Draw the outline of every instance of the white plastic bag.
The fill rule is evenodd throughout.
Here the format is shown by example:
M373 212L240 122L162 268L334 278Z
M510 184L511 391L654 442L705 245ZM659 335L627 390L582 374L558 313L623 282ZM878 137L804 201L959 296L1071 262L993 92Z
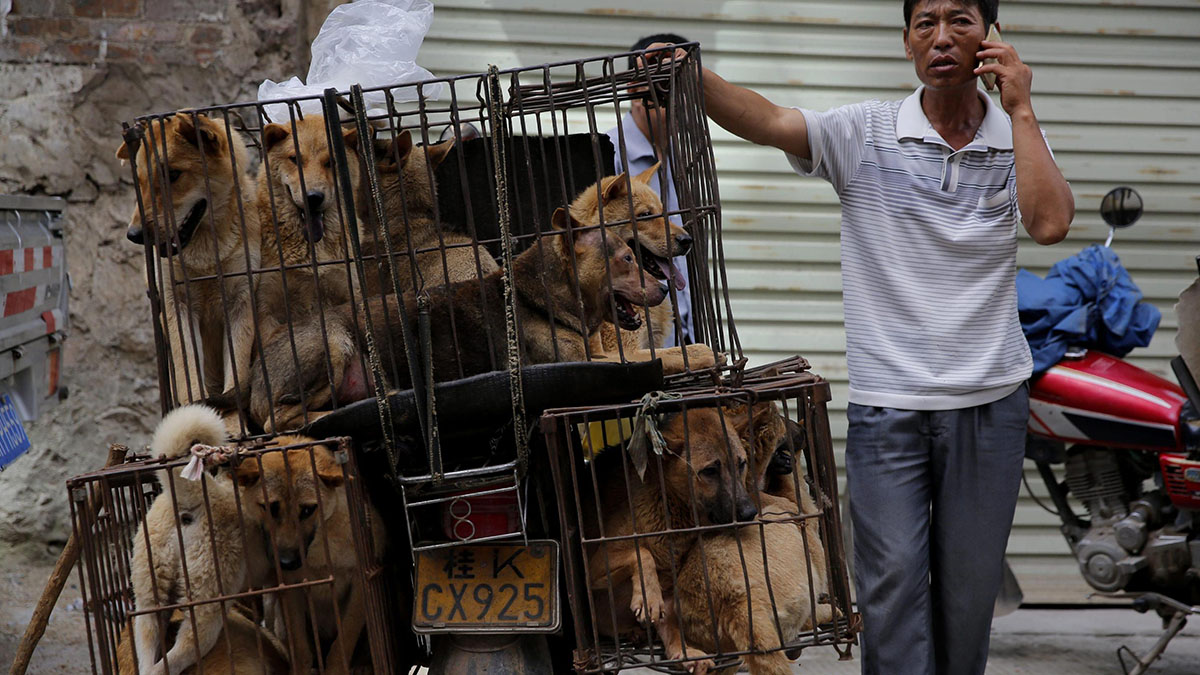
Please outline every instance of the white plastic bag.
M295 77L282 83L266 80L259 86L258 101L321 94L329 86L346 91L352 84L360 84L365 88L431 79L433 74L416 64L416 57L434 16L432 0L359 0L335 8L326 19L311 46L312 59L306 83ZM271 121L282 122L288 119L287 105L282 104L264 106ZM416 86L391 90L395 101L412 101L418 98ZM381 92L367 92L365 98L368 109L385 107L386 96ZM440 98L443 86L437 85L423 87L422 92L427 99ZM320 101L314 100L300 103L305 114L321 112Z

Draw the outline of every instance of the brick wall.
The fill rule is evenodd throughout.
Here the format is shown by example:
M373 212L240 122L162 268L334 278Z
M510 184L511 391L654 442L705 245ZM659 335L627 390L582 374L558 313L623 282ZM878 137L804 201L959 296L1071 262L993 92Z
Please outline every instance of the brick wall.
M83 64L132 62L148 65L209 65L230 45L233 35L229 22L229 0L12 0L12 8L5 20L6 34L0 42L0 61L38 62L64 64ZM281 1L259 3L261 11L270 14L273 3L276 16L282 16Z

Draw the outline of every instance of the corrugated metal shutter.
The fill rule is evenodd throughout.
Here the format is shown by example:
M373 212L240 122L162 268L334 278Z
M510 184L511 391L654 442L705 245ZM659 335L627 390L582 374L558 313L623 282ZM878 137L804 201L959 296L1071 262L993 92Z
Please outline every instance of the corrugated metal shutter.
M1147 214L1135 229L1118 234L1115 247L1145 293L1165 314L1154 344L1130 356L1134 363L1170 378L1167 360L1174 352L1173 298L1195 276L1194 256L1200 252L1200 46L1200 5L1194 0L1132 0L1119 4L1077 0L1003 2L1000 16L1005 36L1034 69L1035 108L1059 164L1075 191L1078 216L1068 241L1050 249L1022 240L1018 263L1042 275L1052 263L1106 236L1097 212L1101 195L1118 183L1136 187L1144 197ZM702 42L705 63L728 79L753 88L780 104L823 109L870 98L901 99L919 83L901 47L901 4L898 0L785 2L765 0L611 0L603 4L541 0L438 0L433 27L422 51L421 63L440 75L482 71L487 63L511 67L620 51L642 35L668 30ZM834 384L833 429L840 454L845 435L846 376L838 256L839 206L828 184L794 177L780 152L744 143L713 127L726 233L725 247L739 333L755 363L800 352ZM1008 549L1029 601L1081 601L1087 592L1053 518L1023 495Z

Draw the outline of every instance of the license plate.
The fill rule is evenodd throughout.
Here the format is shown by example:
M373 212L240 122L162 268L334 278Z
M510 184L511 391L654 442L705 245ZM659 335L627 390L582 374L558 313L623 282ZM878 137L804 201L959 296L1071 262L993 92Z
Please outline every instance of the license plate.
M9 396L5 394L0 399L0 471L30 448L31 444L20 419L15 406Z
M413 630L420 633L447 632L553 632L558 630L560 620L558 582L559 545L553 540L537 540L526 545L507 544L458 546L415 552L416 579L414 601Z

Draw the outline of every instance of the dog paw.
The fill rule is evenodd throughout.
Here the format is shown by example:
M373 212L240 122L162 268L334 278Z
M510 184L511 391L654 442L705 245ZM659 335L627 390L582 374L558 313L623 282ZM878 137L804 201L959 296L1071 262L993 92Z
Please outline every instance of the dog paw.
M655 626L665 619L666 607L662 597L653 593L645 595L635 592L630 604L631 609L635 618L640 625L648 621Z
M706 675L711 670L715 669L715 662L707 657L693 661L688 661L682 664L685 669L693 675ZM690 649L686 649L678 656L671 658L692 658L703 655L703 652L697 651Z
M686 345L688 365L691 370L698 370L716 367L725 365L727 361L727 357L725 353L715 351L707 345L700 343Z

